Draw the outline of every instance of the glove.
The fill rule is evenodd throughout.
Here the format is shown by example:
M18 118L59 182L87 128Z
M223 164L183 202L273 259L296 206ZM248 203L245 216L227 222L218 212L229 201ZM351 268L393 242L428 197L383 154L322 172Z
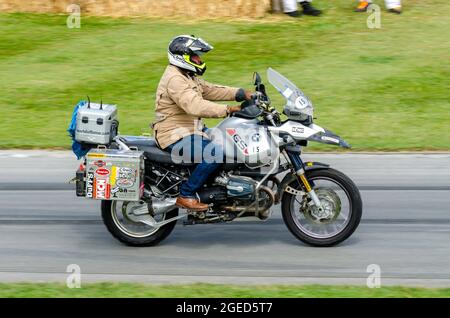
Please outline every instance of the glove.
M253 94L251 91L245 90L242 88L240 88L237 92L235 98L235 99L237 102L248 101L252 99L253 95Z

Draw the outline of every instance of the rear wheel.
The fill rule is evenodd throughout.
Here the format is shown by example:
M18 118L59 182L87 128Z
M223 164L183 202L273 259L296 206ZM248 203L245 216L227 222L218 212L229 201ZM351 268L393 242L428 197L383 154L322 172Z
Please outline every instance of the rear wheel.
M355 231L359 224L362 213L362 202L359 191L355 184L347 176L340 172L330 168L325 169L306 171L306 177L322 204L324 211L319 211L314 205L310 205L310 198L304 192L303 186L295 179L288 185L293 189L302 191L301 193L295 194L284 192L282 200L282 213L284 221L291 233L303 242L315 246L330 246L335 245L345 240Z
M104 200L101 204L102 218L105 225L110 233L117 239L123 243L132 246L154 246L166 238L172 231L176 225L176 221L171 222L159 228L153 227L138 221L140 217L145 217L145 215L135 213L133 212L146 207L146 203L126 201L108 201ZM166 213L153 216L155 220L160 222L178 216L178 208Z

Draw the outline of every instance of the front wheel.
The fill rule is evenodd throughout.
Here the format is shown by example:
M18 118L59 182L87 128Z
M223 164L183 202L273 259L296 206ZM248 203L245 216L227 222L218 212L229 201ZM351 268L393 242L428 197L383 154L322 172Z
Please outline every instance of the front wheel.
M104 200L101 204L102 218L105 225L110 233L117 239L123 243L132 246L154 246L166 238L172 231L176 225L176 221L171 222L158 228L156 228L138 221L140 215L133 212L147 204L142 202L120 201L110 201ZM154 216L155 220L158 221L166 220L178 216L178 207L166 213Z
M284 222L293 235L303 242L313 246L333 246L345 240L355 231L359 224L362 213L362 200L358 189L351 179L339 171L330 168L324 169L306 171L306 177L321 202L324 210L319 212L315 205L311 204L311 199L306 195L303 187L296 178L288 185L291 189L299 191L293 193L284 192L282 199L282 214Z

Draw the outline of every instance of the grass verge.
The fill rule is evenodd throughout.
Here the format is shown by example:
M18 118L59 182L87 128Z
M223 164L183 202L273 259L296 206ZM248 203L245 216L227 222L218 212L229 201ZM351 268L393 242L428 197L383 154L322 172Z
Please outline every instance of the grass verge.
M199 298L203 297L222 298L262 298L267 297L280 298L331 298L336 297L369 298L375 297L386 298L414 298L429 297L450 298L450 288L442 289L400 287L384 287L377 289L370 289L366 287L352 286L333 286L311 285L292 286L284 285L262 285L250 286L228 285L202 284L178 285L151 285L124 283L103 283L85 284L79 289L69 289L64 284L48 283L33 284L29 283L16 283L10 284L0 283L0 298L13 297L45 297L55 297L60 298L71 297L125 297L136 298L140 297L183 298Z

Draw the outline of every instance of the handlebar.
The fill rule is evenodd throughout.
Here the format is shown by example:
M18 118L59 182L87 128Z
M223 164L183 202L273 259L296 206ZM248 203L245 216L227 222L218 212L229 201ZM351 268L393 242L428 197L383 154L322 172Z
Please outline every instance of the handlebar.
M253 106L257 107L263 111L261 115L263 116L265 121L273 126L277 126L281 121L280 114L275 108L270 106L271 102L269 97L267 96L264 84L263 85L260 77L258 73L255 73L255 93L251 95L251 100L244 101L241 105L242 110L248 107Z
M244 110L245 108L253 106L256 107L262 111L260 115L261 116L263 117L266 122L273 126L278 126L278 123L281 121L280 114L274 107L272 107L263 100L259 98L252 98L252 100L243 102L241 105L241 109Z

